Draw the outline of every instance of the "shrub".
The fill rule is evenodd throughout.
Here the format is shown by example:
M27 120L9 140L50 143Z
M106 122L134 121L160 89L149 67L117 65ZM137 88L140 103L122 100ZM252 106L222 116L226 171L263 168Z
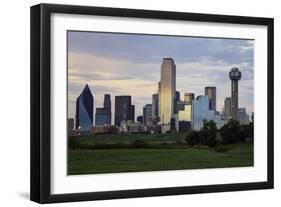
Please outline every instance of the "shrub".
M81 147L79 142L73 137L71 137L68 142L68 147L71 149L79 149Z
M223 145L219 145L215 147L215 152L223 153L224 152L228 151L228 150L227 146Z
M148 143L143 140L138 139L136 140L132 143L132 147L135 148L146 148L150 145Z
M186 143L190 146L192 146L200 144L200 142L199 133L196 131L191 131L187 136L185 140L186 140Z
M217 132L217 130L216 123L214 121L210 120L211 121L204 121L204 124L202 128L199 133L200 141L201 144L209 146L210 148L214 148L217 144L216 136Z

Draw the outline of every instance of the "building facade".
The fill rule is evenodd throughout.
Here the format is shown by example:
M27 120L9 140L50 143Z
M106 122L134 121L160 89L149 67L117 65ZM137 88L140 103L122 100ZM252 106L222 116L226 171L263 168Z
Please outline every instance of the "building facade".
M162 127L162 133L164 133L169 130L170 130L170 122L171 118L173 118L175 107L174 105L176 97L176 66L173 59L171 58L164 58L161 67L161 74L159 102L159 112L160 120Z
M75 121L76 119L75 125L75 129L79 129L81 131L89 131L92 129L93 125L93 112L94 102L94 98L92 94L88 85L87 83L82 92L79 96L76 101L76 110Z
M224 117L227 121L228 120L231 118L231 99L232 98L228 97L226 99L225 97L224 104Z
M111 125L111 101L110 96L109 94L105 94L104 97L103 108L96 108L95 121L95 126L110 125Z
M124 121L130 120L134 120L134 105L131 105L131 96L115 96L115 120L114 122L115 126L120 126L121 122Z
M204 120L209 121L209 120L213 120L216 123L217 127L217 128L221 128L226 122L225 121L221 119L221 116L216 114L216 111L212 110L209 109L209 100L208 96L199 96L193 101L192 106L192 128L195 130L200 130L203 126Z
M152 114L152 104L146 104L143 108L143 124L146 126L151 127L153 125Z
M191 104L195 97L194 93L184 93L184 102L189 103Z
M208 96L209 100L209 110L213 110L216 111L216 87L215 87L207 86L209 87L205 87L205 96Z
M159 94L153 94L152 97L152 116L153 118L157 118L159 115L159 107L158 109L159 103Z
M246 108L239 108L238 111L238 121L239 121L241 125L246 125L250 123L249 115L246 113Z
M180 110L178 115L179 117L179 121L190 121L191 123L192 117L192 105L190 104L185 104L184 106L184 110Z

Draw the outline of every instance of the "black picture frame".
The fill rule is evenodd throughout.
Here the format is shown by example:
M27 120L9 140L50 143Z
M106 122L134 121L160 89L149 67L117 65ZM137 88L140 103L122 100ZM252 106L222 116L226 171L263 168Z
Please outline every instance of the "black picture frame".
M30 200L40 203L46 203L63 202L96 200L125 198L187 194L218 192L263 189L271 189L274 185L274 153L273 148L274 116L274 81L273 60L274 44L274 20L269 18L221 15L188 13L161 11L143 10L112 8L64 5L47 4L40 4L31 7L31 35L30 37L31 47L31 147L30 157L31 161L30 188ZM50 54L50 31L51 33L50 16L53 13L60 13L122 17L145 18L169 20L175 20L201 22L211 22L256 25L262 25L267 26L267 41L268 45L267 50L267 57L268 61L267 66L268 81L267 88L267 111L268 115L267 124L267 181L263 182L256 182L229 184L207 185L196 186L144 189L128 190L66 194L51 194L50 171L51 167L50 152L50 128L51 119L50 110L51 93Z

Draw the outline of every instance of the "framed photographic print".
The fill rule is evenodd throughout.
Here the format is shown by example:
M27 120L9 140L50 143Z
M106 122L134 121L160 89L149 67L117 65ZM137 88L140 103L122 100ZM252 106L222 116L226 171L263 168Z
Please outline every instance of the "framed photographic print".
M158 11L46 4L31 6L31 200L42 203L94 200L232 191L273 188L273 19L269 18L187 13Z

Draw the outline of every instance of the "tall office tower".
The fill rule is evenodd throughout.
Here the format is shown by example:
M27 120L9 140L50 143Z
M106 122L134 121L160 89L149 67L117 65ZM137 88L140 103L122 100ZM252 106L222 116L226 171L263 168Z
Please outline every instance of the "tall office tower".
M238 120L238 82L241 78L242 74L241 73L237 67L233 67L229 73L229 77L231 81L231 118L235 120Z
M174 114L177 114L179 110L178 105L179 102L179 106L181 101L180 98L180 92L178 91L177 90L175 94L174 105Z
M105 94L104 97L103 108L96 108L95 122L95 126L107 125L111 125L111 103L110 96L109 94Z
M191 104L195 97L194 93L184 93L184 102L189 103Z
M152 126L152 104L146 104L143 108L143 124L146 126Z
M130 120L134 120L134 105L131 105L131 96L115 96L115 126L120 126L120 124L123 120L125 121Z
M111 101L110 94L105 94L104 96L104 100L103 104L104 108L110 108L111 110Z
M130 111L128 119L129 120L135 121L135 105L131 105L130 107Z
M228 97L226 99L225 97L224 104L224 115L226 120L230 119L231 117L231 99L232 98Z
M159 95L157 94L153 94L152 97L152 117L154 118L158 117L158 108L159 102L158 104L159 100Z
M88 84L87 83L82 92L79 96L76 101L76 113L75 118L76 122L75 124L75 128L80 130L81 131L90 131L93 126L93 112L94 102L94 98L89 88Z
M159 111L160 121L162 125L162 133L164 133L169 130L170 130L170 121L174 114L174 104L176 96L176 66L173 59L171 58L164 58L161 67L161 72L160 99L160 106Z
M212 110L216 111L216 87L207 86L209 87L205 87L205 95L209 97L209 109Z

